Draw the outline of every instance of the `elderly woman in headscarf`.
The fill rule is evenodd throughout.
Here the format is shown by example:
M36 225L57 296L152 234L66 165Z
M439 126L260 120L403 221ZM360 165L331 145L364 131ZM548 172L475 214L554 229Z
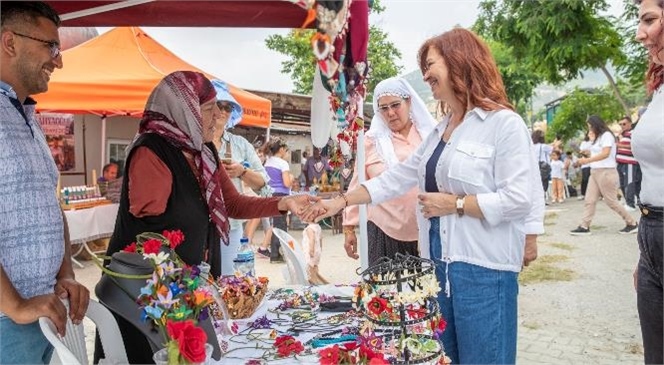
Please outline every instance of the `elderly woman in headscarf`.
M402 78L394 77L382 81L375 87L373 102L374 115L365 142L366 159L362 167L356 163L355 170L362 168L366 171L366 179L374 178L410 156L435 127L436 122L427 109L425 105L408 82ZM417 187L412 187L408 192L398 198L367 207L368 219L367 227L368 233L369 265L372 265L382 257L394 258L396 253L418 255L418 231L415 211L418 191ZM357 205L345 208L343 220L345 240L345 248L349 257L358 259L355 228L359 223ZM357 172L352 179L348 190L351 191L359 185Z
M216 148L212 142L216 121L220 116L215 89L212 84L203 74L189 71L179 71L167 75L153 90L147 102L137 136L130 146L125 166L125 176L115 229L107 252L109 256L123 249L136 239L136 235L145 232L161 232L165 230L181 230L184 234L184 242L175 249L185 263L192 265L206 261L210 264L212 276L220 276L220 239L225 244L229 243L229 216L239 219L278 215L287 209L299 214L308 202L308 197L261 198L249 197L239 194L225 169L220 166ZM116 315L130 363L152 363L152 352L146 338L129 322Z
M220 111L220 116L216 121L216 127L213 139L215 146L219 152L219 156L224 167L237 191L241 193L252 190L257 192L262 196L271 196L271 189L267 183L269 178L254 148L244 137L233 134L228 130L240 123L244 111L231 94L227 84L220 80L211 80L216 92L216 103ZM235 219L230 219L229 245L221 244L221 275L232 275L234 271L233 262L238 250L243 232L243 220Z

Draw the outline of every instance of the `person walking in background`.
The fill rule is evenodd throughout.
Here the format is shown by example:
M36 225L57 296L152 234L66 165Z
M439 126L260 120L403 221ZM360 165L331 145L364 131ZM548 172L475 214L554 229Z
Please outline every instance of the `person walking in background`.
M289 196L291 193L291 186L293 181L293 177L290 171L290 166L286 159L289 153L289 148L285 141L276 138L267 143L267 149L269 156L264 165L269 177L269 184L273 191L273 196ZM279 251L280 243L278 237L272 234L270 249L270 262L275 263L284 262L283 258ZM280 214L272 218L272 227L280 229L287 232L288 230L287 218L285 214Z
M581 173L581 193L578 199L583 200L586 194L589 178L590 180L590 165L586 164L580 165L577 159L577 165L579 165ZM591 133L590 131L585 134L584 139L580 144L579 148L579 152L580 156L585 157L590 157L590 149L594 141L594 135L592 139L590 137Z
M421 46L418 56L420 68L436 99L441 101L445 115L443 120L408 159L389 168L379 176L365 182L359 187L331 200L317 203L308 209L304 219L328 217L347 206L365 203L380 203L401 195L417 184L420 190L417 208L420 254L436 263L436 276L443 289L438 293L438 302L448 326L441 337L445 352L454 364L512 364L516 362L518 273L536 257L536 235L543 233L544 202L536 160L525 123L509 103L498 69L487 45L473 33L459 27L428 40ZM316 211L325 209L326 213L320 216Z
M632 153L639 163L642 171L642 188L640 192L639 206L642 215L639 223L638 242L640 253L639 261L634 275L637 297L637 305L641 327L645 364L664 364L664 323L663 286L664 268L663 264L664 218L664 130L663 126L664 116L664 0L639 0L639 24L636 37L649 50L649 65L647 75L648 92L653 94L652 100L631 136Z
M564 199L564 184L565 180L564 171L564 165L560 158L560 152L556 150L553 150L550 156L551 158L551 164L552 192L552 203L563 203Z
M615 137L600 117L591 114L587 121L587 126L592 135L596 137L590 149L591 157L579 159L578 164L590 164L591 173L585 197L585 202L582 223L575 229L570 231L570 235L589 235L591 222L595 214L597 202L601 196L604 202L623 219L626 225L618 233L625 234L636 233L638 228L636 222L617 200L618 176L616 168L616 146Z
M213 138L213 142L218 151L220 159L224 167L237 191L244 194L244 185L253 190L261 191L260 196L269 196L270 188L267 183L269 179L263 165L251 144L243 137L227 131L240 123L244 111L231 94L226 83L220 80L211 80L216 92L216 101L220 114L216 121L215 132ZM228 245L220 241L221 253L221 276L234 275L234 266L233 261L236 257L243 231L242 220L231 218Z
M531 148L534 156L537 156L537 160L539 165L541 183L545 196L548 189L551 176L550 156L553 149L549 144L545 144L544 133L541 129L533 131L531 136L533 144Z
M618 141L616 159L620 182L620 186L625 202L625 209L630 212L636 210L636 202L640 192L636 188L640 188L641 172L639 164L632 154L631 143L631 138L633 125L630 116L625 116L618 122L622 130Z
M2 164L0 171L0 197L3 202L0 208L0 364L50 364L53 347L42 333L38 321L39 317L47 317L54 323L58 333L64 336L68 317L76 324L80 324L87 310L90 292L76 280L71 259L71 249L66 219L54 192L58 181L58 171L41 127L35 117L35 102L29 95L47 92L51 73L63 67L58 30L60 18L50 6L42 2L16 2L2 1L0 17L1 33L0 84L0 153ZM69 312L61 300L66 298L70 302Z
M374 178L412 155L422 142L433 130L437 123L427 109L425 104L405 79L394 77L382 81L375 87L373 104L374 114L365 142L365 162L363 166L355 166L355 170L364 168L367 179ZM367 222L369 265L374 265L383 257L394 258L397 253L419 256L417 241L418 234L415 210L418 190L414 185L408 192L395 199L379 204L367 206ZM344 247L349 257L357 259L357 239L354 228L359 224L359 208L355 206L345 209L343 216L345 243ZM353 190L359 186L358 174L354 174L348 189Z

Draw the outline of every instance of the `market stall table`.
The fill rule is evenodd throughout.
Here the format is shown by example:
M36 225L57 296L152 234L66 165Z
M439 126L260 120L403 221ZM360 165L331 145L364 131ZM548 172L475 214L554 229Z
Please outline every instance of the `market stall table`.
M357 320L350 316L346 322L331 326L328 322L328 318L343 313L317 310L315 319L302 322L300 331L292 331L293 321L283 321L299 310L280 311L278 315L274 310L284 301L277 299L268 299L273 293L271 290L256 311L250 318L234 320L230 323L236 323L239 335L219 335L218 339L223 347L227 346L224 356L218 361L211 360L213 364L243 364L250 359L261 359L267 349L275 349L270 342L262 342L268 339L270 330L266 329L253 330L248 336L248 325L264 316L273 322L271 328L278 330L278 336L289 334L293 335L295 339L305 344L317 335L341 329L345 327L359 325ZM340 297L349 299L352 297L354 288L350 286L325 285L309 287L295 286L287 287L295 292L302 293L304 288L309 288L313 292L331 297ZM266 363L273 364L319 364L320 360L317 354L299 355L297 360L291 357L281 359L269 358Z
M70 210L66 210L65 213L68 225L71 245L81 244L78 250L72 255L72 259L78 266L83 267L79 262L73 259L73 257L85 250L94 257L95 253L89 247L87 243L96 239L107 238L112 235L114 228L119 204L107 204L85 209Z

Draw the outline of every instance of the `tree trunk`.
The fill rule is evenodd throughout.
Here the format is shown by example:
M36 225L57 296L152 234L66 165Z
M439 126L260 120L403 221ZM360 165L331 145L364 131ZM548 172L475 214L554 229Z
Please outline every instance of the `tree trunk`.
M618 88L612 76L608 71L606 67L606 65L602 65L600 68L607 78L612 89L613 89L615 97L617 98L619 102L622 106L625 112L625 116L629 116L632 114L631 113Z

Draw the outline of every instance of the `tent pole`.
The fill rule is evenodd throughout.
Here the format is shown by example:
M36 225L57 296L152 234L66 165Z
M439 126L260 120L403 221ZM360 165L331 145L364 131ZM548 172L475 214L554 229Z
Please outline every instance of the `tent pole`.
M100 167L103 168L103 167L106 163L106 114L103 114L101 117L101 163ZM101 169L98 171L102 171Z
M361 269L363 271L367 269L369 265L368 256L368 250L367 209L367 205L362 203L359 207L359 223L360 235L359 250ZM358 171L355 171L358 175L359 184L366 180L366 169L364 168L366 159L365 152L365 143L364 126L359 130L357 144L357 161ZM358 113L363 113L364 98L360 98L358 102Z
M83 159L84 180L84 184L87 186L88 185L87 168L87 163L86 142L86 128L85 115L83 115L82 122L82 137Z
M122 1L111 4L105 5L100 6L79 11L72 12L63 14L60 15L60 19L64 21L101 13L120 9L148 3L155 0L128 0L126 1Z

